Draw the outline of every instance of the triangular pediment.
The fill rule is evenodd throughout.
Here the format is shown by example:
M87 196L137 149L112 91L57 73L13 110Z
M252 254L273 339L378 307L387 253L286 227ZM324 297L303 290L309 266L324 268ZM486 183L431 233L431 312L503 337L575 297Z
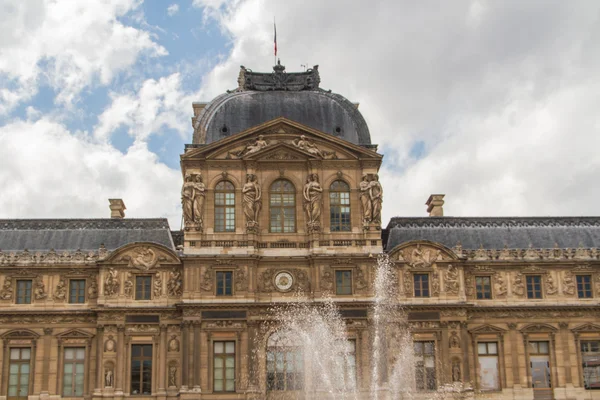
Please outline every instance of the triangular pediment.
M553 327L552 325L541 323L534 323L527 325L520 330L520 331L524 333L545 332L552 332L557 331L557 328Z
M91 334L87 332L77 329L71 329L58 335L57 336L64 339L67 338L75 338L79 339L81 338L88 339L93 337L94 335Z
M600 332L600 325L595 324L591 323L587 323L579 326L572 329L573 332Z
M492 325L486 324L475 328L471 330L469 330L470 333L475 334L488 334L486 333L499 334L507 332L503 329Z
M228 160L237 159L268 160L270 156L275 159L286 160L286 157L297 157L301 160L317 159L328 160L369 159L380 160L382 156L374 151L354 144L334 136L284 118L278 118L204 146L189 150L181 156L181 160L204 159L219 159ZM285 144L286 148L282 148Z

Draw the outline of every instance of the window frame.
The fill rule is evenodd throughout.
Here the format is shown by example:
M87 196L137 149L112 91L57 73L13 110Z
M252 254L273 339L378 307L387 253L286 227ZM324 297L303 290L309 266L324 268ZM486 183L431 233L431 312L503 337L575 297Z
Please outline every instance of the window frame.
M151 343L132 343L130 347L130 363L129 378L130 396L149 396L153 394L152 390L154 366L154 345ZM134 393L134 388L133 386L134 382L133 378L134 372L133 367L134 361L140 361L140 369L139 373L140 377L139 384L140 393ZM144 379L144 361L150 361L150 370L149 379L150 393L143 393ZM141 347L141 356L134 356L134 347ZM144 348L150 348L150 356L144 356Z
M353 285L354 278L353 275L353 269L345 268L334 269L334 288L336 296L350 296L354 294ZM341 279L345 285L338 286L338 274L341 274L342 278L344 277L347 272L349 276L349 285L345 284L346 283L345 279ZM347 289L348 290L347 294L346 292L339 293L343 289Z
M306 370L306 365L304 355L302 351L302 347L293 343L287 338L283 338L279 337L273 340L274 344L270 344L273 335L279 335L275 331L267 340L265 364L266 370L266 392L299 391L304 391L306 378L305 374ZM294 370L290 371L286 368L281 372L283 379L278 378L276 368L276 361L271 361L277 359L277 354L282 354L283 364L285 366L292 365ZM293 387L289 388L288 385L289 381L293 381ZM270 373L269 368L274 365L274 371ZM270 381L269 374L273 374L273 378L272 382ZM288 374L294 374L290 380ZM293 356L291 361L286 357ZM280 383L283 388L277 388ZM270 357L271 353L274 356Z
M153 292L152 287L153 289L153 275L140 274L134 276L135 280L135 288L134 299L137 301L148 301L152 300ZM146 279L149 278L149 284L147 288L145 284L141 286L143 289L141 293L138 298L139 288L138 279Z
M475 275L474 277L475 291L475 296L476 300L489 300L493 299L493 283L492 276L490 275ZM488 285L489 291L487 292L484 290L479 290L478 280L483 279L484 279L487 278L488 280ZM485 297L486 292L489 296L490 297ZM483 285L483 289L485 289L485 285ZM482 297L480 297L480 292L482 295Z
M437 375L438 371L437 360L437 344L435 340L413 340L413 349L415 361L415 365L413 366L415 374L415 390L418 392L432 392L438 390L438 379ZM430 355L433 359L433 386L429 385L430 382L428 378L427 369L425 345L426 343L430 343L432 345L433 349ZM421 354L423 358L423 363L422 367L417 365L417 359L416 344L420 344L423 350ZM419 383L418 378L419 372L416 368L421 368L421 372L423 381L423 388L418 387Z
M580 356L580 369L582 385L585 390L600 390L600 364L594 368L597 370L595 375L598 383L598 387L591 387L586 384L586 369L584 357L586 357L585 353L596 353L598 358L600 358L600 338L595 338L588 337L578 340L578 349ZM596 343L597 345L598 351L583 351L584 345L588 345L592 343Z
M212 386L213 392L220 393L232 393L236 392L237 384L237 344L235 340L229 340L226 339L222 340L216 340L212 341ZM228 358L233 359L233 390L226 390L228 380L226 375L227 371L226 363ZM222 359L223 381L222 390L217 390L215 382L216 381L217 359ZM216 345L219 343L223 345L224 352L220 353L216 353ZM233 343L233 353L226 353L227 343Z
M234 183L228 180L221 180L215 185L213 198L214 202L214 233L236 233L236 189ZM228 216L232 216L233 227L228 230ZM233 196L233 204L227 204L229 200L228 196L229 194ZM222 204L219 204L218 195L223 195ZM231 188L226 188L220 189L220 185L226 186L230 184ZM223 210L221 215L218 210ZM222 221L218 219L222 217ZM222 222L222 224L218 223Z
M84 397L85 393L86 385L85 378L86 380L86 359L87 357L86 346L78 345L72 345L63 347L62 356L63 357L62 364L62 374L60 384L61 382L61 392L63 397ZM67 363L75 366L79 364L83 365L83 381L81 385L81 395L77 395L75 391L71 392L76 394L66 395L65 392L65 378L67 375L65 371ZM83 358L81 359L74 358L70 359L67 359L67 350L72 349L76 351L79 350L83 350ZM78 375L74 367L70 375L74 378L71 383L71 390L73 390L76 385L75 377Z
M430 278L430 274L425 272L422 273L413 273L412 282L413 280L413 294L415 298L431 298ZM425 288L421 278L420 281L419 287L417 287L417 277L422 277L426 277L427 285ZM422 294L426 289L426 295ZM419 295L417 295L417 290L419 291Z
M329 189L329 198L330 232L352 232L352 224L351 220L352 216L351 207L351 191L350 186L345 180L337 179L330 184ZM345 186L344 190L336 188L333 185L341 183ZM347 222L344 222L344 208L347 208ZM345 200L343 194L347 194ZM347 204L343 202L347 200Z
M68 297L68 303L71 304L85 304L87 301L87 279L73 278L69 280L69 284L68 288L69 292ZM78 289L80 292L83 291L83 301L72 301L72 288L73 282L83 282L83 288ZM80 299L81 292L78 296L77 294L78 299Z
M525 287L526 295L527 299L534 300L539 300L544 298L543 293L543 283L542 274L529 274L525 276ZM530 280L538 278L539 282L532 281L532 290L530 290ZM536 288L536 283L539 288ZM532 296L529 296L531 292Z
M279 178L274 180L269 187L269 232L282 234L291 233L297 233L297 219L296 200L297 192L296 187L290 180L283 178ZM292 210L291 215L293 215L292 221L293 225L292 230L286 230L285 223L285 210ZM281 190L274 190L274 185L280 182L283 183L287 182L290 186L291 190L287 191L283 189ZM274 218L273 211L275 210L279 210L278 214L281 219L278 228L279 230L274 230ZM284 195L293 195L290 197L293 201L293 205L284 205ZM276 196L279 195L280 205L273 205L273 196Z
M501 371L502 365L500 356L501 352L501 343L499 342L500 338L495 339L497 340L485 340L479 341L478 339L475 343L476 348L475 349L476 355L477 367L476 365L478 375L477 378L477 382L478 390L485 392L497 392L502 390L502 376ZM491 389L483 389L481 386L482 381L481 377L480 360L482 358L496 358L496 375L498 387ZM496 348L496 353L490 353L489 348L489 344L494 344ZM481 353L479 349L479 345L484 345L486 349L486 353Z
M593 287L593 276L590 274L577 274L575 277L577 297L579 299L590 299L594 298ZM583 282L583 285L585 285L588 287L580 290L580 278L584 278L588 278L588 282ZM581 292L589 294L585 296L580 296Z
M33 279L27 278L25 279L17 279L15 285L16 285L15 296L15 304L32 304L33 298ZM28 298L26 294L22 296L20 289L20 283L28 283L29 287L25 289L25 293L29 292ZM27 300L29 301L21 301L21 299Z
M9 346L7 347L6 356L4 362L8 365L6 376L6 380L5 393L8 400L12 399L25 398L32 394L33 388L33 376L35 373L33 369L36 353L36 349L35 339L31 345L23 345ZM28 371L27 394L24 396L9 396L10 384L10 377L11 373L10 368L11 364L24 365L28 365ZM29 349L29 359L25 359L21 358L23 349ZM19 350L19 359L13 359L11 355L12 350ZM19 367L18 375L20 383L21 368ZM16 386L19 388L20 384Z
M220 297L230 297L234 295L234 278L235 274L233 270L215 270L215 296ZM219 294L219 274L230 274L231 277L229 283L229 292L231 293L226 293L227 286L226 285L226 281L225 279L224 292L225 293Z

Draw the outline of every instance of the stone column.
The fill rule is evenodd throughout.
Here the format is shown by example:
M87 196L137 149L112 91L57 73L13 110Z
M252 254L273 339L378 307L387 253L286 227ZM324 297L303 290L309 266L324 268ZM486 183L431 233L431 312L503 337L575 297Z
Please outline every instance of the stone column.
M2 339L2 357L0 365L0 369L1 377L6 377L8 373L8 369L9 361L8 359L10 356L8 352L8 339ZM4 394L7 392L6 379L0 379L0 393Z
M570 357L569 344L569 337L568 322L560 322L559 325L561 331L562 341L562 355L564 364L565 378L565 384L568 385L572 384L572 366Z
M441 333L441 348L439 353L441 360L442 365L444 366L441 375L442 383L452 383L452 364L450 360L449 347L449 340L448 321L440 321Z
M44 328L44 333L43 346L44 348L43 353L42 380L41 395L49 395L49 376L51 353L51 345L53 328Z
M188 390L188 385L189 383L188 378L189 350L189 324L187 320L182 323L182 337L181 346L182 362L181 385L181 390L184 391Z
M256 376L259 368L258 363L258 358L256 352L256 341L258 338L258 322L252 320L247 322L248 332L248 351L247 355L248 359L248 381L249 379L248 389L252 391L258 390L258 377Z
M104 326L102 325L97 326L96 341L96 372L95 391L97 394L101 394L103 386L103 346Z
M194 333L192 329L192 321L188 321L188 346L187 350L188 356L188 388L191 389L195 386L194 378L195 380L194 369L194 346L199 345L199 343L194 343Z
M91 368L91 364L90 360L91 356L91 339L86 340L85 353L85 362L84 367L85 375L84 380L85 378L84 385L84 399L90 399L90 395L91 387L90 382ZM60 393L61 387L57 388L57 393ZM57 375L59 375L61 371L59 369ZM59 354L60 357L60 351Z
M125 348L125 339L124 335L125 329L124 325L119 325L117 328L118 333L117 356L117 364L115 376L115 394L121 394L122 396L123 390L124 366Z
M516 328L518 324L514 323L508 323L508 327L510 330L510 341L511 347L510 345L512 360L513 386L519 385L520 387L521 383L519 369L518 341Z
M471 381L471 371L469 353L470 342L469 338L469 334L467 329L468 325L467 321L463 321L460 323L461 331L461 344L463 351L463 365L464 369L463 374L463 382L467 382Z
M58 342L57 351L58 356L57 358L57 362L56 385L56 393L61 393L62 391L62 385L63 387L60 377L61 377L61 373L60 373L63 369L64 368L63 363L64 358L63 347L63 342L60 338L56 341ZM87 371L86 367L83 371ZM86 360L88 358L86 353ZM63 356L60 355L62 354ZM64 380L64 375L63 378Z
M194 390L199 391L201 390L201 363L200 358L201 354L200 343L200 333L201 321L194 321L193 326L194 335L193 360L192 367L194 378Z
M159 353L159 357L158 361L159 363L159 371L158 394L162 395L166 394L166 380L167 370L166 372L167 364L167 325L163 323L160 327L160 336Z

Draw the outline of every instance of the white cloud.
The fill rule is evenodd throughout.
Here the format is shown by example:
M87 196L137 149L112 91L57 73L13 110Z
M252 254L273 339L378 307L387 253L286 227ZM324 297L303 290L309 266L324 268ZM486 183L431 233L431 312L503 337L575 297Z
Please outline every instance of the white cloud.
M166 50L155 42L149 33L124 24L118 19L140 6L140 0L106 0L69 2L49 0L9 0L3 4L0 14L0 30L4 33L0 39L0 75L7 84L0 92L0 113L5 113L18 104L31 98L36 92L42 80L58 92L55 102L69 105L76 99L81 90L97 81L104 85L108 84L117 72L127 69L143 54L158 56L166 54Z
M169 217L171 228L179 229L181 212L179 204L180 173L159 162L156 155L148 150L144 143L136 143L123 154L107 144L93 141L83 132L71 132L62 124L48 118L43 118L34 122L17 120L0 128L0 159L2 163L0 170L0 184L3 188L3 194L0 198L0 217L21 218L46 218L54 216L63 216L89 218L109 216L108 198L123 198L127 207L127 217Z
M169 5L167 9L167 13L169 16L173 16L178 13L179 9L179 5L175 3L170 5Z
M197 0L196 4L206 7L205 14L215 18L232 40L232 49L227 59L215 68L204 81L205 100L235 85L238 68L242 64L256 71L269 71L272 64L272 19L277 16L279 54L288 71L301 71L301 64L320 64L321 85L362 104L360 108L370 127L373 140L386 155L381 175L385 187L384 219L397 215L426 215L424 203L430 193L446 192L447 215L489 215L600 214L596 199L600 191L593 182L600 173L600 163L594 153L600 142L599 90L600 57L596 47L600 38L599 3L580 1L577 8L563 2L532 1L482 2L478 0L429 4L392 0L376 3L309 0L301 3L257 0L223 2ZM426 149L424 157L416 160L410 149L421 141Z

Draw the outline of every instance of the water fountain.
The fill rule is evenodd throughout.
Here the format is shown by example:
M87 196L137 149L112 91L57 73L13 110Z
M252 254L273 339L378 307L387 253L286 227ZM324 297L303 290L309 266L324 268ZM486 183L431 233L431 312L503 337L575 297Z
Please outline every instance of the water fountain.
M275 306L272 311L276 315L277 329L269 331L270 336L267 343L266 374L268 398L276 399L283 398L348 400L369 399L379 400L414 399L457 399L472 396L472 392L463 390L458 384L440 387L434 392L418 393L415 387L415 360L412 335L404 313L397 301L393 267L386 255L379 255L376 268L373 305L370 311L370 333L371 343L361 343L370 346L369 370L356 375L357 361L356 357L357 337L349 340L345 323L334 301L330 299L322 303L311 302L300 294L293 303ZM370 383L368 390L363 389L368 375ZM357 376L363 382L356 382Z

